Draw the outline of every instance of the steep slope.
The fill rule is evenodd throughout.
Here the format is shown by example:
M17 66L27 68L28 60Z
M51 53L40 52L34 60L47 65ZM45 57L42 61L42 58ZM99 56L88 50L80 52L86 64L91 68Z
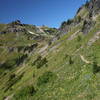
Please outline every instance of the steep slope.
M21 32L6 34L1 34L0 39L0 41L2 41L1 45L0 54L0 62L2 61L0 69L0 83L1 81L0 90L0 100L99 100L100 96L100 41L100 10L95 10L97 11L95 15L90 15L90 6L93 1L93 9L91 9L91 13L95 9L100 9L98 5L99 4L99 0L91 0L90 2L86 2L88 3L80 8L77 14L74 19L67 21L64 22L57 32L55 37L51 38L52 37L48 35L44 38L38 40L37 38L30 39L33 34L29 34L27 35L32 35L28 39L26 34ZM36 33L36 31L29 29L33 26L25 26L27 30ZM13 38L16 37L15 33L20 35L18 35L20 39L16 42L12 43L17 39ZM46 27L42 27L43 32L49 29ZM12 50L12 48L8 49L10 47L17 48L17 50ZM22 47L18 49L19 45ZM49 40L51 42L48 44ZM5 61L6 63L3 62Z

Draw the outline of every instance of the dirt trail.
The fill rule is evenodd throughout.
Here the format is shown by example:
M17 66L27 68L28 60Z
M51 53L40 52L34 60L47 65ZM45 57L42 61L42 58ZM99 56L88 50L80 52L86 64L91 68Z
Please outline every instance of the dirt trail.
M94 37L90 39L87 45L90 46L94 43L99 39L100 39L100 31L96 33L95 33Z
M80 55L81 60L87 64L91 64L91 62L86 59L85 59L83 55Z
M79 35L80 30L77 31L68 38L68 40L72 40L77 37L78 33Z
M39 52L39 53L43 53L48 47L48 45L46 45L40 49Z
M49 51L53 51L54 50L58 47L59 47L61 43L59 43L49 49Z

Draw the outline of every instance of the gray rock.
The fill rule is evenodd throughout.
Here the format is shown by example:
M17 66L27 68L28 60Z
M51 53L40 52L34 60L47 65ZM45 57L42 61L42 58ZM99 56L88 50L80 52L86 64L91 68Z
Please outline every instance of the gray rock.
M93 14L94 15L100 13L100 0L91 0L88 5L89 12Z
M92 28L95 24L96 23L88 19L86 20L84 20L82 31L84 34L87 34Z

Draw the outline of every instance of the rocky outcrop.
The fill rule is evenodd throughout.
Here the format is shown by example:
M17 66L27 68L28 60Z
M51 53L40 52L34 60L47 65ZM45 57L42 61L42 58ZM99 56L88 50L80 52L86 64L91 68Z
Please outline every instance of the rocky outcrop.
M29 57L27 56L29 55L25 54L21 56L19 56L19 57L16 61L17 66L21 65L19 64L23 64L23 62Z
M81 7L79 9L77 12L76 16L74 17L75 18L67 21L65 21L61 24L61 28L60 26L58 34L57 36L59 37L63 35L68 33L71 29L71 28L76 26L82 22L83 22L83 25L82 32L86 34L87 33L88 33L95 24L96 23L92 21L92 17L100 13L100 0L89 0L91 1L87 1L87 3ZM89 14L87 14L87 17L83 18L81 17L83 16L79 16L78 13L82 11L81 10L84 8L86 8L88 10Z
M100 0L92 0L86 4L88 9L89 9L89 12L93 14L91 15L94 15L100 13Z
M95 24L95 22L91 20L87 19L88 20L84 20L82 30L83 33L86 34L90 31Z
M6 47L9 53L14 52L20 52L25 53L29 53L33 51L34 51L34 50L38 45L38 43L34 43L34 44L28 46L24 46L12 47ZM5 48L5 47L4 46L4 48Z
M21 27L7 27L6 30L1 32L1 34L10 33L22 32L26 32L26 29Z
M23 51L26 52L30 53L31 52L39 45L36 43L35 43L30 46L25 47Z
M22 23L18 20L13 22L12 22L6 25L8 26L4 27L6 28L1 31L3 32L0 32L1 34L12 33L23 32L27 32L27 31L24 27L23 28L24 24L20 24Z

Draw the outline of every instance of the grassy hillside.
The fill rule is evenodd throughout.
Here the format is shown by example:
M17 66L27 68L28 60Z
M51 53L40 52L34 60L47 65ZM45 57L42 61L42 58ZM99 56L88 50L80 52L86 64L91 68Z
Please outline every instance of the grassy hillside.
M84 7L78 14L78 16L82 16L85 15L78 25L76 25L71 27L70 31L66 32L67 34L62 35L58 40L54 42L50 45L48 45L48 41L52 38L46 35L45 39L36 40L28 38L29 35L25 34L27 33L19 33L18 35L13 33L5 34L0 34L0 100L99 100L100 96L100 42L100 15L98 14L90 19L96 22L95 23L93 27L92 25L90 30L85 35L82 31L82 30L85 25L84 26L84 21L87 16L88 19L89 14L88 10ZM34 44L38 44L36 47L32 48L33 43ZM30 30L30 26L27 26L29 31ZM8 47L13 47L9 49Z

